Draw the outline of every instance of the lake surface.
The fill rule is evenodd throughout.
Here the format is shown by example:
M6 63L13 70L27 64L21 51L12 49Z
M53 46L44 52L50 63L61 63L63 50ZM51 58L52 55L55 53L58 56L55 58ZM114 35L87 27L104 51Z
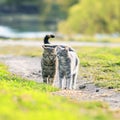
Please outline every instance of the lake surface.
M17 31L13 29L8 26L0 26L0 38L42 38L47 34L54 34L54 32L50 31L22 31L24 32L20 31Z
M38 38L42 37L46 34L48 34L52 33L56 31L56 24L52 23L44 23L44 21L42 21L38 15L1 15L0 18L0 37L3 38Z

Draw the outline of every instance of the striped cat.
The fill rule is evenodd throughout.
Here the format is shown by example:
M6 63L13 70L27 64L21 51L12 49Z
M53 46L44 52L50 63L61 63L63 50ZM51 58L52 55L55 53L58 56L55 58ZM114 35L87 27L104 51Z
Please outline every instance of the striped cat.
M55 48L49 47L47 47L43 46L44 50L41 61L42 74L43 82L49 84L51 84L52 86L55 77L56 69L56 53Z
M49 84L51 84L52 85L55 78L56 70L56 63L57 65L56 56L56 52L55 47L46 45L49 44L48 38L49 39L50 38L54 38L54 35L46 35L44 38L44 45L42 46L44 50L43 54L42 55L41 63L42 73L43 82Z
M74 51L69 51L69 48L67 47L63 48L61 47L57 47L57 51L58 63L59 79L59 88L63 89L63 81L64 77L66 79L65 88L68 89L76 89L76 81L78 72L79 64L79 59L77 55Z

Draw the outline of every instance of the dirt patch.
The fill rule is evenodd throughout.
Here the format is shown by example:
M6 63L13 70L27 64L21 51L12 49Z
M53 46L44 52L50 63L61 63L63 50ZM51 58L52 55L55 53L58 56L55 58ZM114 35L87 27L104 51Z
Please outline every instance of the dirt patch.
M100 88L96 86L91 82L93 81L88 81L84 79L79 77L77 81L77 90L61 90L56 92L52 92L53 95L58 95L68 97L71 99L79 101L102 101L107 102L110 106L111 109L120 109L120 93L116 92L113 90L102 88ZM13 72L11 73L19 75L30 80L35 80L37 82L42 82L41 73L40 59L41 60L39 57L29 57L19 56L17 57L8 55L1 55L0 57L0 61L4 62L7 66L8 65L10 72ZM57 87L57 84L56 85Z
M41 78L40 59L39 57L30 57L20 56L16 57L9 55L2 55L4 56L0 56L0 61L4 62L7 66L8 64L9 70L9 71L13 73L14 74L22 76L24 78L31 79L29 80L34 80L38 82L42 82L40 78Z

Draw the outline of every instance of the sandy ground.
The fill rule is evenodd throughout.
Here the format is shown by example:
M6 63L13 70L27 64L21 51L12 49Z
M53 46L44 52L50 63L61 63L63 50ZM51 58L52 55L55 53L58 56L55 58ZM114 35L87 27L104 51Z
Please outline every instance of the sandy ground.
M56 95L64 96L68 97L73 100L82 101L103 101L110 105L110 109L114 110L118 109L116 110L120 109L120 93L116 92L115 91L111 89L99 88L92 83L92 81L88 81L85 79L81 77L78 77L77 84L77 90L61 90L56 92L52 92L51 94ZM41 60L39 57L27 57L21 56L17 57L8 55L1 55L0 57L0 61L1 61L7 65L8 65L10 72L12 72L14 74L20 75L21 77L26 78L30 80L35 80L37 82L42 82L41 73L40 59Z

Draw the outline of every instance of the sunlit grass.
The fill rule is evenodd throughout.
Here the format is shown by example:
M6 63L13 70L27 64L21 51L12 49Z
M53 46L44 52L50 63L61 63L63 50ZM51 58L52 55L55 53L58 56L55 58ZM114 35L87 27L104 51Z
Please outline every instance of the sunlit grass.
M73 101L73 102L65 98L51 95L49 92L54 91L58 90L57 89L45 84L35 83L37 82L32 81L28 81L19 77L12 75L7 71L7 67L2 64L0 64L0 113L0 120L16 120L14 119L21 120L39 120L37 119L46 120L56 119L59 120L79 120L77 119L86 120L111 120L115 117L113 117L113 112L108 111L108 107L105 103L97 102L86 102L78 103Z
M94 47L79 47L81 48L76 48L77 51L81 62L80 66L85 70L83 72L81 68L81 70L80 73L82 77L84 77L89 80L90 78L91 80L90 76L91 74L92 79L95 83L95 84L99 86L106 87L118 88L119 91L120 85L120 48L108 48L104 47L100 48Z

